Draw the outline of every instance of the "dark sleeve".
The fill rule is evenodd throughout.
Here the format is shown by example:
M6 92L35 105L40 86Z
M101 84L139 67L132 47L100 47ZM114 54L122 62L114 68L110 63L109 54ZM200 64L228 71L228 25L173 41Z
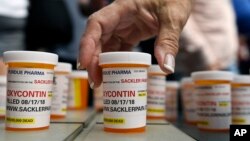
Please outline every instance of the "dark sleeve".
M250 0L232 0L233 6L234 7L237 21L238 29L239 33L244 35L249 36L250 34Z

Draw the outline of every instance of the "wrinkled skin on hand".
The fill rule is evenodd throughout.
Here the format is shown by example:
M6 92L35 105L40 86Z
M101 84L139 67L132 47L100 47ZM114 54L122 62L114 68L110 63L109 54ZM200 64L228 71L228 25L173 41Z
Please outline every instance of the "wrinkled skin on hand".
M81 40L79 59L80 64L79 68L86 68L89 73L89 80L91 85L95 87L99 86L102 81L101 73L101 69L98 65L99 54L102 52L119 51L127 51L131 50L133 46L141 41L157 35L157 39L155 43L155 56L162 70L167 73L171 73L164 65L171 61L174 62L174 59L178 51L178 42L181 31L187 20L191 10L192 0L117 0L109 5L91 15L88 20L86 30ZM173 60L168 60L169 57L166 57L169 53Z

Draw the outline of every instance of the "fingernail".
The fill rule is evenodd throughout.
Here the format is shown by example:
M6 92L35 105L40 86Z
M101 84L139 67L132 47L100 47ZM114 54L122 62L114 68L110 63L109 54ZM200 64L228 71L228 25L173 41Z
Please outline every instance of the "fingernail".
M88 77L88 81L91 89L94 89L94 83L90 77Z
M173 55L171 54L167 54L165 57L164 64L164 66L170 73L174 73L175 63L175 59Z
M84 68L81 64L77 58L77 64L76 65L78 70L80 70L84 69Z

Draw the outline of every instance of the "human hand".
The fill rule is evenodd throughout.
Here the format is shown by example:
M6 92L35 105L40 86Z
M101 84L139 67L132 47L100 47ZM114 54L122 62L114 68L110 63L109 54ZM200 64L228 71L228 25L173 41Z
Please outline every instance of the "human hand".
M222 68L220 63L218 62L216 62L216 63L208 65L206 69L207 70L221 70Z
M99 86L102 81L102 76L101 69L98 65L99 55L101 52L120 51L126 51L131 50L132 47L140 41L151 37L157 35L157 39L155 43L155 56L162 70L169 74L174 72L175 62L175 57L178 51L178 46L179 36L182 29L186 22L190 12L192 0L121 0L116 0L116 1L93 14L89 17L85 32L81 40L81 44L80 48L78 69L86 68L89 73L89 83L92 88Z

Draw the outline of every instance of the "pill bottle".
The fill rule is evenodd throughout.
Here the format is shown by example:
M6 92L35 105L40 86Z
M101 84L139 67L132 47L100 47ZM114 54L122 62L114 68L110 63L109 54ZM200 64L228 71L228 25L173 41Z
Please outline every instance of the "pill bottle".
M199 71L201 72L196 72L192 73L192 78L195 84L195 91L198 120L198 128L202 130L213 131L228 131L231 123L231 90L231 86L230 84L233 79L233 74L229 72L223 71Z
M163 72L159 66L160 65L151 65L148 71L148 87L147 106L147 119L165 119L165 97L166 99L165 89L166 73Z
M66 116L67 108L67 103L69 92L69 74L71 73L72 69L72 65L69 63L67 63L59 62L55 68L54 83L53 94L52 98L51 113L51 118L55 119L58 118L63 118Z
M250 124L250 76L248 75L236 75L232 83L232 123L235 124Z
M191 77L184 77L181 81L180 88L181 86L181 97L183 109L184 117L186 123L196 125L197 121L196 105L194 101L195 101L194 86L194 84Z
M0 119L3 119L5 117L6 109L6 86L7 80L6 76L0 76Z
M146 125L146 115L147 93L147 78L148 68L151 64L151 55L146 53L132 52L109 52L105 53L101 53L99 56L99 64L102 68L103 84L103 101L104 105L103 109L104 121L104 131L110 132L121 133L127 133L144 132Z
M50 53L30 51L8 51L3 53L3 58L4 62L8 65L7 76L7 87L6 116L5 121L7 130L23 131L24 130L37 130L46 129L49 127L50 119L51 105L51 101L53 93L53 84L54 68L58 62L58 55Z
M88 75L87 71L83 71L78 70L80 71L72 71L72 72L69 77L70 82L69 89L68 106L68 110L86 110L88 106L88 98L89 88L88 79Z
M177 101L179 86L179 82L175 81L167 81L165 87L166 92L165 93L166 97L165 98L165 111L166 119L169 121L176 121L178 112L177 109L178 102Z
M94 89L94 105L95 111L100 112L104 111L103 110L103 87L102 83L99 87L95 88Z

